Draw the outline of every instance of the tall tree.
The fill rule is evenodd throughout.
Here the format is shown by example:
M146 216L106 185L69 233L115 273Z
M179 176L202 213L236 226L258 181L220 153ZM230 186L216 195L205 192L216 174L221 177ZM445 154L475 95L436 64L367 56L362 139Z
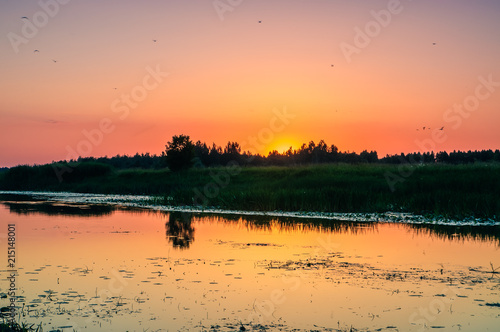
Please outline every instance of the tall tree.
M170 170L175 171L183 170L189 168L193 165L194 151L194 146L190 139L190 137L185 135L172 136L172 141L167 143L165 152L167 164Z

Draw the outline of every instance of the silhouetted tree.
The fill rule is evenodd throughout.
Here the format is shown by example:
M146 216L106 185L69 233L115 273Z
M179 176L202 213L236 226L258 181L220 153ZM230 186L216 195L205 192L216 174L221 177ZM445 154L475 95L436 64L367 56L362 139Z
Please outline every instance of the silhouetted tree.
M206 143L202 143L202 142L198 140L195 144L194 147L194 154L197 159L202 165L202 166L206 166L210 165L210 150L207 146Z
M229 141L224 149L224 153L227 154L235 155L239 155L241 151L241 147L240 147L239 143L235 142L231 142Z
M447 152L443 151L444 152L438 152L436 155L436 161L439 163L445 163L449 162L449 156Z
M317 145L312 148L312 159L313 163L323 163L328 161L328 147L324 140L319 140L321 141ZM314 145L314 142L312 142L312 145ZM310 142L310 146L311 148L311 144Z
M360 153L360 158L364 161L368 163L374 163L378 161L378 156L376 151L372 151L368 152L369 151L365 150Z
M193 164L194 152L194 144L190 141L190 137L185 135L172 136L172 141L167 143L165 152L166 160L168 167L173 171L177 171L186 169L190 168Z
M223 155L222 162L225 165L231 161L235 161L239 163L241 159L241 148L238 142L231 142L229 141L224 149Z
M500 150L496 149L498 150L495 150L494 155L494 161L496 161L500 162Z
M206 166L216 166L221 165L222 148L213 143L211 148L210 149L209 156L210 164Z
M190 244L194 241L194 236L195 230L192 224L192 213L186 212L170 212L169 216L169 220L165 224L166 231L166 235L169 241L176 248L184 249L189 248Z

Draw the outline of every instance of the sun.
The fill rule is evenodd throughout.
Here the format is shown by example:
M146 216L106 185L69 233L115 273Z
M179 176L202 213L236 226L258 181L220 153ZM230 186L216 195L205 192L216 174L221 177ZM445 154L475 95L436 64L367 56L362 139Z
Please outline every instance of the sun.
M275 150L281 154L289 150L291 146L292 150L294 150L298 148L298 144L295 139L285 138L281 139L277 139L270 144L269 144L265 150L265 154L266 156L271 152Z

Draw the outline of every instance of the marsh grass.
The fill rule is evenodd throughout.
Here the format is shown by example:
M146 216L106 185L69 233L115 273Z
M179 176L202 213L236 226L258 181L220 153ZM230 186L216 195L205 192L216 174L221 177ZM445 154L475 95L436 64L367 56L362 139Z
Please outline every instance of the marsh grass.
M8 321L10 322L3 321L5 322L0 323L0 332L42 332L42 329L41 324L37 326L34 325L36 324L30 324L28 325L23 323L21 325L14 321Z
M158 196L157 203L173 205L193 205L196 201L195 189L203 193L205 205L227 209L270 211L361 212L376 212L397 211L457 218L476 217L497 219L500 215L500 164L446 165L439 164L407 166L411 174L395 185L393 192L384 176L389 172L400 176L402 167L397 165L367 164L351 165L343 164L279 167L243 167L237 175L226 177L227 181L216 181L217 175L228 173L225 167L215 168L193 169L187 171L173 172L166 170L144 170L132 169L116 171L107 165L95 163L75 165L73 172L64 174L62 183L58 180L51 165L31 167L21 166L0 174L0 190L43 190L114 194L145 194Z

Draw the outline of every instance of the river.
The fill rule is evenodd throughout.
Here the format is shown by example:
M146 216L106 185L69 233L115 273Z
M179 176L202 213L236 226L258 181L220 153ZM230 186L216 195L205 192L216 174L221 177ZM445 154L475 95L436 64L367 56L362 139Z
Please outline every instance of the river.
M16 320L22 323L40 325L44 331L252 331L350 331L424 331L430 329L453 331L496 331L500 323L500 226L468 226L354 221L276 216L150 210L124 204L89 203L45 199L28 195L0 195L0 255L3 267L0 294L0 307L8 307L12 300L16 309ZM15 285L15 296L8 295L12 279ZM9 244L15 245L14 257L9 257Z

